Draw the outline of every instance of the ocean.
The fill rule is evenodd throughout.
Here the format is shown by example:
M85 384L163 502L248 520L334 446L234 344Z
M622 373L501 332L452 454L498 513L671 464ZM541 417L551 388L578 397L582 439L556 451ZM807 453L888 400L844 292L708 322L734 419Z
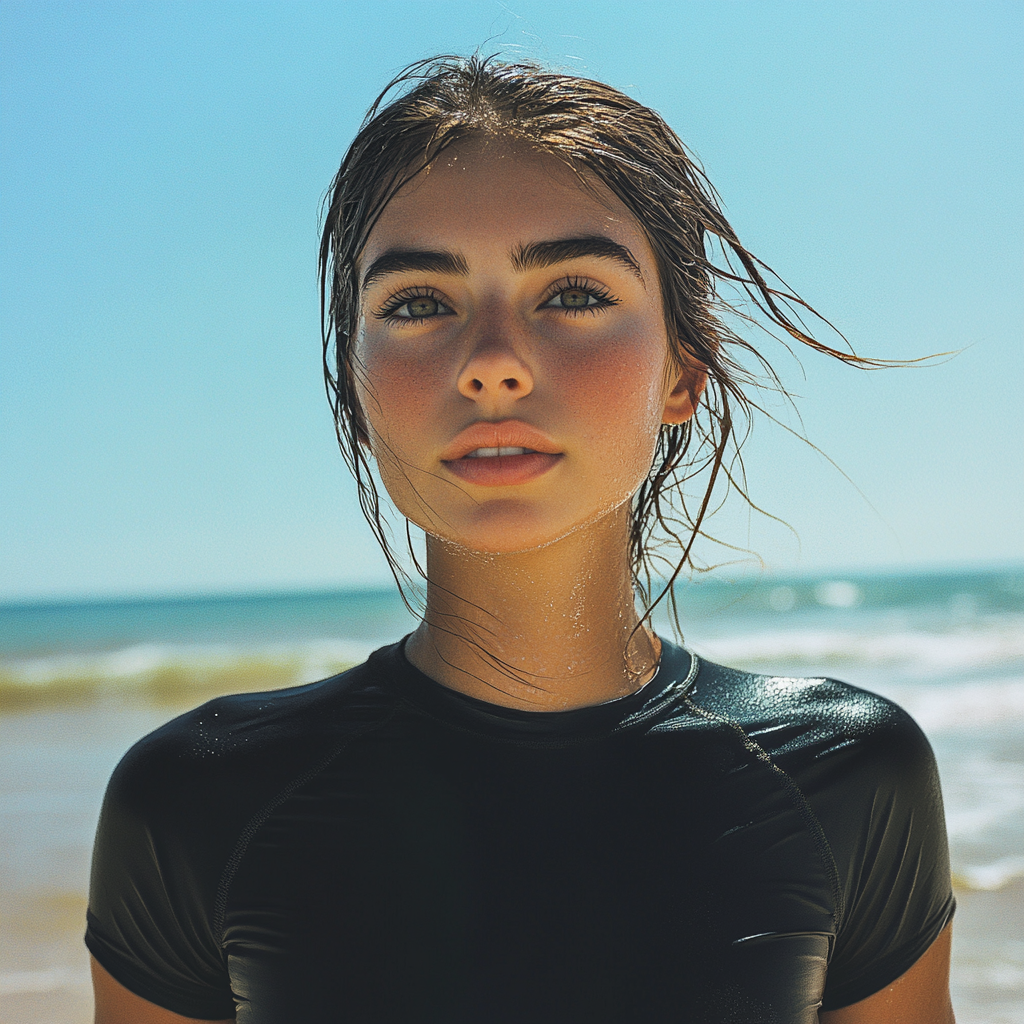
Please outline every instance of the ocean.
M86 955L81 939L92 835L106 780L121 754L138 737L213 694L293 685L334 673L408 632L415 622L392 590L370 590L148 600L0 605L0 1024L91 1021ZM725 664L788 675L831 675L894 698L912 713L930 737L938 759L945 797L958 909L954 927L953 991L959 1024L1024 1024L1024 565L966 571L724 579L712 573L680 586L677 593L684 642L699 654ZM665 613L654 616L660 632L672 636Z

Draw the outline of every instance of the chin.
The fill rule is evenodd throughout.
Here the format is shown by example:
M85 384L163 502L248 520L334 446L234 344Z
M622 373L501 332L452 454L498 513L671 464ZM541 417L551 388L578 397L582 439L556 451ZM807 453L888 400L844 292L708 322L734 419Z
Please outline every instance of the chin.
M491 529L465 532L455 536L449 531L426 530L432 539L446 546L467 552L485 555L514 555L540 550L557 542L573 532L575 528L571 528L556 534L546 531L510 528L503 530Z
M510 508L504 503L496 503L478 510L471 523L459 524L463 527L456 532L448 522L444 527L419 525L435 540L460 550L485 555L515 555L542 550L596 525L629 504L629 498L577 519L565 518L560 521L518 508Z

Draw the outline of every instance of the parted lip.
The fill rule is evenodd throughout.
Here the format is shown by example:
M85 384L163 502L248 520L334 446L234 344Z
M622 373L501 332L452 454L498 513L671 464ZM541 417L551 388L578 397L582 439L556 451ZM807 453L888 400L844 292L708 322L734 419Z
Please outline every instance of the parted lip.
M546 434L519 420L506 420L498 422L479 421L471 425L457 435L441 455L441 460L446 462L460 459L480 448L504 448L519 447L546 454L560 454L560 449Z

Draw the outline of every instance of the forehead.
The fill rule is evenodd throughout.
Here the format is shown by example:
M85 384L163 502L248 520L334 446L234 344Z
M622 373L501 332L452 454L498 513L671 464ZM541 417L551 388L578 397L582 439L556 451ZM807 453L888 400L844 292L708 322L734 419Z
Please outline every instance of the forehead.
M586 235L607 237L628 246L639 258L653 261L646 235L624 205L599 179L585 171L579 172L553 155L496 139L473 139L448 148L435 161L404 186L388 204L371 233L359 263L365 267L379 253L394 246L459 248L461 252L492 247L511 247L525 242Z

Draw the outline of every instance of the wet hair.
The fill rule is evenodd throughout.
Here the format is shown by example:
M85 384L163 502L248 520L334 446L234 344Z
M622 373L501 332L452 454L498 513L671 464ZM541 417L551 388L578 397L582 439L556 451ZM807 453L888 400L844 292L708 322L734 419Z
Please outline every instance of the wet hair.
M651 469L633 500L629 541L631 572L647 615L666 594L674 612L673 584L685 567L694 567L693 548L709 514L732 488L747 497L740 449L755 410L765 411L752 396L765 387L789 398L767 359L732 327L760 329L793 351L795 343L858 366L884 365L818 341L805 325L805 317L831 327L742 244L720 209L717 193L692 155L659 114L606 84L553 71L532 63L504 63L495 58L442 56L411 65L390 82L370 109L325 198L320 268L324 376L341 450L357 482L361 508L382 547L400 588L408 581L391 548L365 447L367 432L356 394L353 343L359 312L358 258L383 209L402 187L451 146L478 137L496 138L552 155L577 172L584 187L597 178L624 204L645 232L656 259L671 354L677 369L706 373L707 382L689 422L661 426ZM694 496L683 489L687 480L700 482ZM663 585L656 600L652 591L659 578Z

